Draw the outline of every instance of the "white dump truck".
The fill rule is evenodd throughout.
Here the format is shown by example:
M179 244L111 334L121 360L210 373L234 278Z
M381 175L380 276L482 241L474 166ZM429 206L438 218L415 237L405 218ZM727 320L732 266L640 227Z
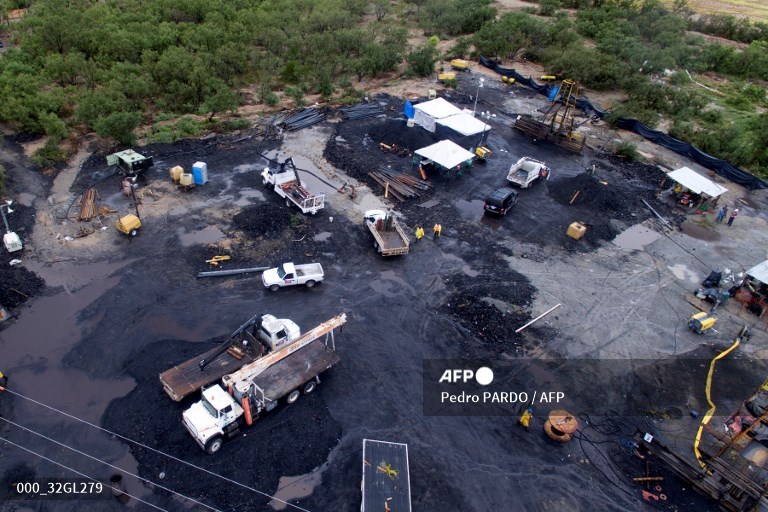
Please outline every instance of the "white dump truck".
M536 180L540 178L545 180L549 179L551 172L550 168L543 162L534 159L529 157L522 157L516 163L511 166L507 176L508 181L523 188L528 188Z
M334 328L343 326L346 321L346 314L341 314L311 330L294 342L243 367L236 372L222 377L222 384L203 389L201 400L194 404L183 413L183 424L201 448L211 455L219 451L225 439L237 434L244 425L251 425L261 413L274 409L283 397L288 405L296 402L302 394L312 393L320 382L320 374L333 366L340 360L335 350Z
M298 171L293 162L292 158L289 158L279 165L279 169L275 169L265 168L261 174L264 187L273 189L277 194L285 199L286 206L290 207L295 205L304 213L315 214L325 206L325 194L314 195L306 189L306 184L298 177Z
M159 378L166 392L173 400L178 401L205 386L210 384L267 354L272 353L296 341L302 335L299 326L289 319L280 319L268 314L254 316L232 333L229 338L218 346L173 367L160 374Z
M380 210L369 210L364 213L364 222L367 227L374 237L374 248L384 256L403 255L409 253L409 239L393 214Z
M311 288L324 279L324 272L320 263L313 263L296 265L290 262L286 262L278 267L269 269L262 273L262 281L265 287L272 291L276 291L282 287L288 286L301 285Z

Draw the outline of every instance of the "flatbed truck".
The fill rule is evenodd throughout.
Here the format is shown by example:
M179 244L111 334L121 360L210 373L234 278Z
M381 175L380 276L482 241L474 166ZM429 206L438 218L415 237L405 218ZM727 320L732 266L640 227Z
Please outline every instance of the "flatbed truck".
M221 383L203 389L201 399L183 412L183 424L201 448L209 454L217 453L225 440L239 433L241 428L251 425L262 413L274 409L283 397L288 405L295 403L301 395L312 393L320 382L320 375L340 361L335 349L334 328L343 326L346 321L346 314L341 314L309 331L292 343L245 366L239 370L222 378Z
M369 210L364 213L364 223L372 234L374 238L374 248L384 256L403 255L409 253L409 239L393 214L385 212L382 210Z
M230 335L228 339L218 346L169 369L159 375L160 382L168 395L175 401L180 401L187 396L248 364L252 363L268 353L286 346L299 338L301 334L300 328L290 319L279 319L271 315L255 315Z
M275 169L265 168L261 174L263 185L268 188L272 188L279 196L285 199L285 203L287 207L297 206L304 214L315 214L325 206L325 194L314 195L307 189L306 184L298 177L298 171L291 157L286 160L279 165L279 169ZM286 168L290 166L290 171Z

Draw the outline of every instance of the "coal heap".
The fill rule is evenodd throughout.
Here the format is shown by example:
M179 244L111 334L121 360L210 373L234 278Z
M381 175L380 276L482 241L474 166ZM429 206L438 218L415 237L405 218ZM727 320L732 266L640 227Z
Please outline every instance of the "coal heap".
M637 195L630 195L619 187L607 182L602 183L600 178L584 173L572 177L548 183L548 192L556 201L566 206L570 204L585 206L594 211L602 212L614 218L623 219L631 219L631 213L635 211L640 207ZM578 196L573 199L578 190Z
M289 209L272 203L262 203L245 208L233 217L234 226L251 236L260 236L278 233L291 226L292 217Z

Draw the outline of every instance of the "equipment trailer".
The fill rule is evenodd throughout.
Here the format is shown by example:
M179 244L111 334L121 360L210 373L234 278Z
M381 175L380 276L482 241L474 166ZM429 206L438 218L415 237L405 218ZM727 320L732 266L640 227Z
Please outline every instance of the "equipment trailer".
M376 512L389 510L393 512L411 512L410 482L409 471L408 452L406 444L364 439L363 444L363 477L361 486L362 494L361 512Z
M261 358L222 378L222 386L214 385L203 390L201 400L183 412L183 424L201 448L210 454L216 453L222 446L224 439L236 435L244 425L250 425L258 418L260 413L274 409L283 396L287 404L294 404L302 394L312 393L320 382L319 375L340 361L335 351L334 328L343 326L346 321L346 314L341 314L311 330L292 343Z

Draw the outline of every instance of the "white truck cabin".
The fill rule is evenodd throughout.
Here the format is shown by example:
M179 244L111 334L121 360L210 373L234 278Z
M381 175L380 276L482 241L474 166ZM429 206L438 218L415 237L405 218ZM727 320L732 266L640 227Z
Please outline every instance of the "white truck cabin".
M273 351L290 343L300 337L300 329L296 323L288 319L279 319L271 315L267 314L262 316L261 324L258 331L259 337L267 343Z

